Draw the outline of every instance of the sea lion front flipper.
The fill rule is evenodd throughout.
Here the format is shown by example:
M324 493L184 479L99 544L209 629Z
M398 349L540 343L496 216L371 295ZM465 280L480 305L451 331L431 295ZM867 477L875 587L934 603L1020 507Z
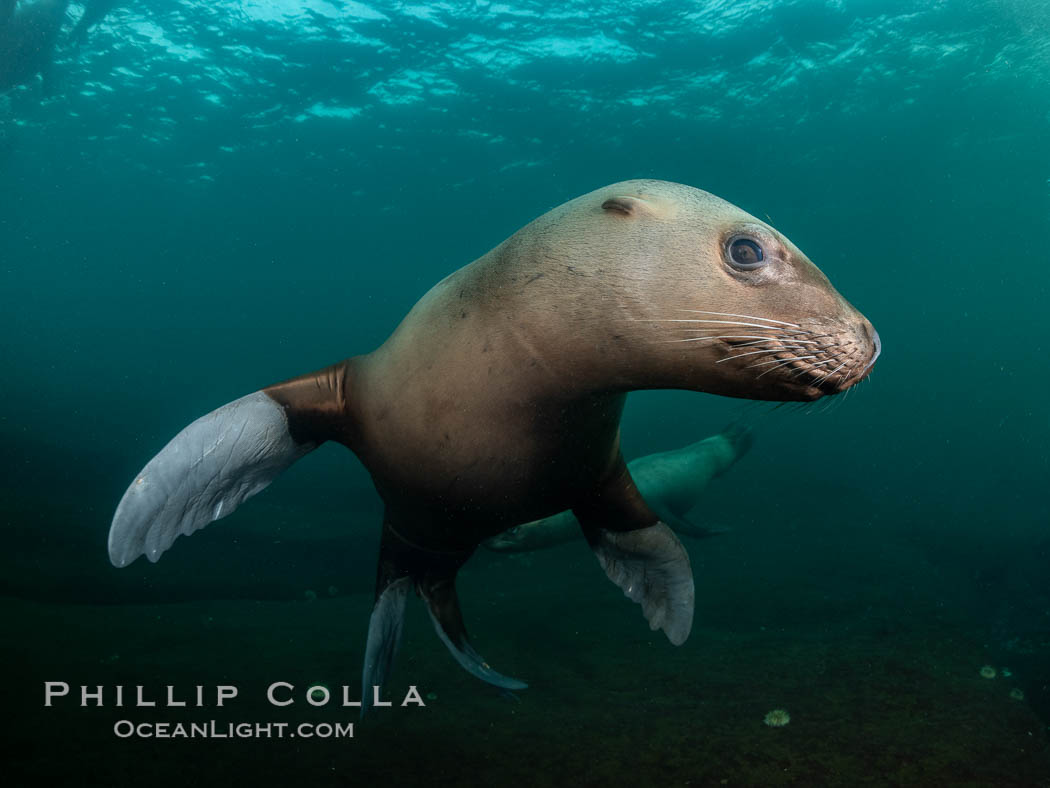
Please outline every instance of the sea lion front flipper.
M285 413L280 405L260 390L227 404L196 420L181 431L140 471L123 496L114 515L108 541L109 556L114 565L123 567L143 554L154 563L179 535L187 535L232 512L244 501L260 491L289 466L316 447L315 443L299 443L292 438Z
M662 629L672 644L681 645L688 637L692 626L695 592L688 553L672 530L651 511L642 498L621 457L617 469L589 499L573 509L588 541L606 575L631 599L642 606L642 611L652 630Z
M137 474L118 505L109 531L108 548L111 562L121 568L143 554L154 563L179 535L188 535L233 512L242 503L265 488L288 467L327 440L348 440L340 415L346 412L345 392L350 368L345 362L241 397L203 416L185 427Z
M603 569L611 580L622 589L627 597L641 605L643 613L652 630L662 629L672 644L681 646L691 633L694 605L694 586L688 555L673 531L664 523L658 522L651 526L627 532L616 532L601 528L585 529L585 534Z
M694 522L684 517L675 514L668 508L653 505L653 509L661 521L668 525L675 533L681 536L688 536L694 538L708 538L728 533L733 529L721 526L707 527Z

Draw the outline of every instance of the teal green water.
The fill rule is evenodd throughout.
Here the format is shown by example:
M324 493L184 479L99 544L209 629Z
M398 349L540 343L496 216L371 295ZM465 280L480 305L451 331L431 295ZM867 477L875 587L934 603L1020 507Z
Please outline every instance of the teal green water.
M380 506L362 466L340 447L325 447L227 520L175 545L159 564L111 568L104 545L113 509L135 472L184 424L243 393L376 347L428 287L554 205L610 182L648 176L702 187L769 221L798 245L878 328L884 351L869 382L827 406L776 409L680 391L631 395L622 430L627 457L678 447L741 419L755 427L755 449L707 491L699 516L734 530L715 542L690 542L699 599L693 639L679 651L653 637L578 545L519 559L478 555L463 576L467 623L498 667L534 680L518 709L458 672L416 609L394 685L454 682L425 723L396 711L342 751L269 744L266 758L200 741L155 750L202 779L269 781L310 761L314 784L356 784L370 776L422 781L436 758L438 779L500 781L527 771L541 783L623 780L623 749L645 749L634 784L1041 784L1050 718L1050 514L1045 317L1050 271L1050 5L1044 0L569 3L485 2L420 5L336 0L87 4L103 17L75 47L68 37L85 6L69 4L46 77L14 78L13 24L51 0L21 0L0 31L0 417L1 592L10 616L8 673L19 704L9 720L24 753L14 773L28 785L55 765L43 738L55 734L78 754L63 761L63 780L130 785L135 769L115 762L147 758L88 710L47 717L39 688L48 675L86 684L216 682L218 662L251 663L253 679L357 685L374 569ZM760 721L779 696L837 712L808 730L799 714L772 746ZM993 692L973 678L983 663L1009 667L1015 679ZM826 682L786 679L820 652ZM280 634L299 621L317 628L292 644ZM903 721L926 715L931 723L895 740ZM624 728L601 727L619 701ZM199 627L217 605L222 624ZM919 705L904 709L896 685ZM176 776L157 766L154 783Z

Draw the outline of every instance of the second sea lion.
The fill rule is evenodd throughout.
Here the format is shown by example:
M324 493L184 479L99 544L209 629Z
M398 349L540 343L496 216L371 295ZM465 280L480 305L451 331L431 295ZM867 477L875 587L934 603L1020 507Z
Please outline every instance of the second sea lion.
M663 521L679 535L702 538L724 533L724 528L694 523L684 517L695 505L709 482L726 471L749 450L752 440L750 429L734 426L720 433L676 450L645 455L628 463L628 469L642 496ZM510 553L529 552L558 546L581 538L580 524L570 510L552 516L516 526L481 543L490 551Z

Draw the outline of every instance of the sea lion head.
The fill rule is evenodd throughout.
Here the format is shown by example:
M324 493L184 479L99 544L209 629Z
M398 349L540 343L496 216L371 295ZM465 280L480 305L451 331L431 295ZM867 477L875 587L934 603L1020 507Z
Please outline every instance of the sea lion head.
M879 336L869 321L836 291L824 274L781 232L737 207L709 193L683 185L659 181L628 181L593 192L567 204L563 220L577 233L585 228L586 247L574 249L574 258L584 254L599 263L583 267L599 281L605 324L615 341L628 344L633 387L693 389L727 396L780 401L808 401L846 390L868 376L881 350Z

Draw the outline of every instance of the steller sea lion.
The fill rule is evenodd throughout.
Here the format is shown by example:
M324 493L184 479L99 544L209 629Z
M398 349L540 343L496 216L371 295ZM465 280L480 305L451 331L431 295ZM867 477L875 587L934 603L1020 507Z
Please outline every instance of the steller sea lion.
M66 18L66 13L70 0L35 0L16 4L0 0L0 17L4 18L0 26L0 94L22 84L28 84L39 74L42 78L45 95L50 93L51 73L56 43Z
M881 349L873 326L837 292L816 266L777 230L713 195L681 184L636 179L601 188L548 211L485 255L443 279L420 299L387 340L375 351L246 395L186 426L135 478L116 509L109 537L110 561L121 567L143 554L155 562L174 540L230 513L290 465L328 439L338 441L359 455L385 505L375 603L370 619L363 673L363 698L388 675L399 639L408 590L414 586L426 604L438 635L461 665L475 676L504 689L525 688L525 682L498 674L469 644L455 589L456 573L482 541L518 524L571 509L604 572L675 645L685 642L693 622L694 588L689 558L680 541L640 495L619 449L619 421L628 391L669 387L751 399L807 401L842 392L868 375Z
M703 538L725 533L726 529L695 524L684 517L695 504L711 479L727 471L750 447L752 440L751 431L736 424L721 433L675 450L646 455L629 462L628 470L642 497L665 524L680 535ZM570 510L549 517L519 525L483 541L482 546L494 552L514 553L540 550L568 543L581 537L580 524Z
M0 27L6 24L13 15L16 3L17 0L0 0Z
M106 16L121 0L82 0L83 12L69 35L69 41L74 45L79 46L86 38L90 30L103 20Z

